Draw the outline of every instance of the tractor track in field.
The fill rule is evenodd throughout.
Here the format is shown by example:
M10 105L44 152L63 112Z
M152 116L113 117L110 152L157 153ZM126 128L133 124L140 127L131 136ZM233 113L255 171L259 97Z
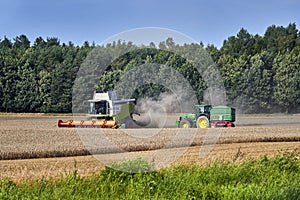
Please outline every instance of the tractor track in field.
M143 155L151 155L158 151L167 156L183 148L183 153L167 166L179 164L192 163L206 164L217 160L221 161L238 162L249 159L254 159L263 156L273 156L279 153L296 151L300 153L300 115L285 116L254 116L249 117L245 116L238 118L237 127L228 129L217 129L219 136L215 144L209 153L205 158L200 158L199 152L204 143L209 146L213 141L210 142L206 137L212 129L190 129L184 130L179 134L184 134L184 131L194 132L193 139L181 137L177 140L172 140L179 130L175 128L151 129L139 129L117 130L112 130L106 129L99 134L103 134L119 148L115 149L107 146L92 150L96 155L97 159L89 153L75 129L57 128L57 120L62 118L66 119L71 117L65 116L44 116L36 115L32 116L24 115L0 115L0 178L8 176L15 180L27 178L55 177L71 173L76 169L82 175L86 175L97 172L104 167L104 163L97 160L106 161L114 158L118 159ZM173 122L175 115L168 118L170 121L167 127L172 127ZM156 130L158 134L146 136L147 132ZM121 154L120 149L127 151ZM260 124L260 126L251 126L254 124ZM159 163L156 167L160 169ZM172 145L167 145L172 141ZM91 132L95 130L87 130Z

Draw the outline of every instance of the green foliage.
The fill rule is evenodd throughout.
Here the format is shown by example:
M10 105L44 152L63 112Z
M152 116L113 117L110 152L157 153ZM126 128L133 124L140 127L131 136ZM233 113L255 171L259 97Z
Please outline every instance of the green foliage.
M0 111L13 112L71 112L72 88L79 66L86 56L87 52L86 47L75 47L70 42L69 46L64 44L60 45L58 38L49 38L45 41L42 37L37 38L33 46L30 46L30 42L24 34L16 38L13 44L6 38L0 42L0 47L1 51L0 56Z
M299 47L290 52L283 55L278 54L274 61L274 70L276 70L276 73L274 77L275 86L274 89L275 90L274 94L274 98L275 102L284 107L286 112L287 113L292 112L300 103L300 89L299 91L300 83L300 60Z
M300 192L300 162L298 154L290 153L270 158L265 157L258 160L247 161L241 164L215 163L205 167L194 165L179 166L158 171L151 171L152 166L145 161L139 158L135 160L123 162L104 169L99 174L88 177L80 177L75 170L74 173L56 180L48 180L44 178L34 181L27 182L27 181L17 184L8 178L0 179L0 199L109 199L298 199ZM144 173L132 173L135 171L144 171Z
M220 69L224 82L227 94L227 99L230 104L238 108L239 112L253 113L262 112L283 112L292 113L299 112L299 78L298 73L300 64L297 56L299 55L299 32L294 24L290 24L286 27L273 25L268 27L263 37L257 35L253 36L243 29L236 36L232 36L225 40L223 45L220 50L222 55L216 61Z
M74 46L71 41L67 44L61 44L58 38L46 38L38 37L32 44L25 35L16 36L12 41L5 37L0 42L0 111L11 112L70 112L75 108L79 111L86 112L82 105L82 101L90 98L94 89L105 91L114 89L122 78L138 66L144 66L144 70L147 71L147 66L154 63L162 66L157 72L156 80L166 80L166 84L176 84L177 77L175 73L170 71L169 66L184 77L188 81L200 102L204 101L205 91L211 84L221 82L216 80L216 70L211 70L212 63L205 52L206 51L217 65L223 80L226 92L227 104L237 108L238 112L254 113L263 112L281 112L294 113L300 111L300 59L299 55L300 35L295 23L291 23L286 27L273 25L267 28L263 36L250 34L246 29L242 28L235 36L229 36L220 49L211 44L206 47L201 43L177 45L171 37L159 43L160 50L156 48L153 42L148 46L137 47L131 42L114 42L105 46L97 47L86 42L81 46ZM171 90L162 85L152 82L144 77L130 77L129 82L135 83L137 79L145 78L146 82L137 88L132 88L132 97L139 98L144 97L157 98L160 93ZM191 53L199 54L199 58L190 58ZM195 68L195 64L201 63L200 72ZM80 91L81 96L72 96L73 92ZM86 75L77 80L76 75ZM82 66L89 66L84 70L80 70ZM106 58L99 63L99 57ZM102 74L100 78L97 74Z

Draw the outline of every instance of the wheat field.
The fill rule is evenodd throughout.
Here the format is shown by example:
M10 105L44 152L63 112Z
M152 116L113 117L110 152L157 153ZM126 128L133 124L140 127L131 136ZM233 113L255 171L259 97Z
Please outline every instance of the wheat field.
M237 127L233 128L203 129L184 129L171 128L174 117L169 118L171 122L168 128L152 129L127 129L123 130L99 129L81 129L57 128L57 119L67 119L71 116L50 116L39 114L7 114L0 116L0 178L7 176L18 178L30 178L38 176L55 176L72 171L75 167L83 174L89 174L102 168L105 163L99 161L108 161L141 155L160 153L160 160L173 154L177 156L169 162L168 166L185 163L206 163L214 160L239 161L266 155L271 156L281 152L300 151L300 115L281 116L242 116L237 123ZM199 157L199 152L202 146L211 146L207 155L203 158ZM177 155L180 149L181 154Z

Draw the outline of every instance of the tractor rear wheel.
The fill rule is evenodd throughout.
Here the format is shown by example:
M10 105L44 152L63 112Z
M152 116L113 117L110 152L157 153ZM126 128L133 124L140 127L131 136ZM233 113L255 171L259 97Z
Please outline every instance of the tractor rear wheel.
M197 120L197 124L196 122L197 128L208 128L209 126L209 121L207 117L205 116L200 116Z
M180 121L179 127L182 128L192 128L192 121L189 119L184 119Z

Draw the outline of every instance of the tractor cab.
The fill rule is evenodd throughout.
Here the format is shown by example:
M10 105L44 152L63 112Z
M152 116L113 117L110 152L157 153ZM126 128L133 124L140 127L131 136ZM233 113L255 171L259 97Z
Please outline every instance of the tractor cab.
M195 112L196 112L195 114L199 116L202 115L209 116L210 112L210 111L212 108L212 106L210 105L195 105L195 109L196 107Z

